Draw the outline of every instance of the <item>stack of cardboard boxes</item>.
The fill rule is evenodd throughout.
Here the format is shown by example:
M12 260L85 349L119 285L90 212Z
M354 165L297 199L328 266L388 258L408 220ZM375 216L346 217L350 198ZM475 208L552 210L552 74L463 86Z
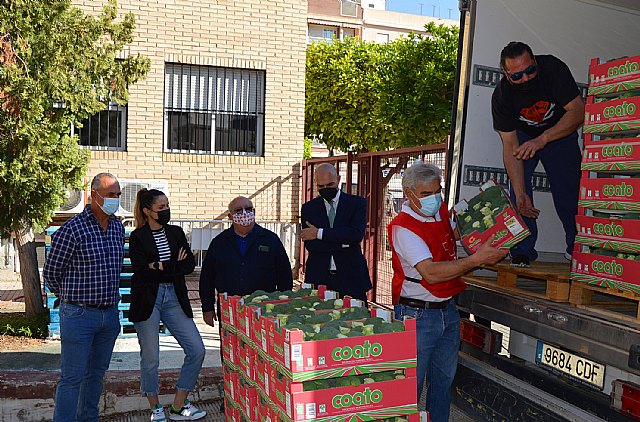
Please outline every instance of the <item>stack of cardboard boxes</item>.
M312 340L300 329L281 328L283 322L278 316L264 316L264 305L285 304L295 299L265 299L260 307L243 297L220 295L225 403L227 421L362 421L379 420L402 421L420 421L421 417L417 410L416 385L416 344L415 319L408 319L402 323L402 331L352 336L340 335L336 338ZM347 322L343 328L358 326L364 320L358 316L382 318L392 323L391 312L381 309L363 310L361 301L348 298L336 301L337 294L321 289L312 292L319 300L335 302L335 308L312 311L314 315L357 312L358 318ZM325 322L317 327L326 327Z
M612 288L640 295L640 235L640 56L601 63L600 59L592 59L589 70L589 86L583 131L584 135L583 171L579 196L579 212L576 220L578 230L571 268L572 280L602 287Z

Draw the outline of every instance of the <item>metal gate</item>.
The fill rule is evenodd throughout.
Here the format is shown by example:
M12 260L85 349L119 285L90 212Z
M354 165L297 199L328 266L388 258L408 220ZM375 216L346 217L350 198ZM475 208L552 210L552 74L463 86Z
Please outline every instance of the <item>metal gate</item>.
M387 237L386 226L400 210L404 198L401 186L401 180L404 170L417 159L434 163L440 167L446 177L445 169L447 148L445 144L440 144L389 151L357 154L351 153L344 155L304 160L302 167L302 201L307 202L317 195L314 180L314 170L317 165L323 163L331 163L336 167L341 178L341 190L347 193L356 194L365 198L367 202L367 223L362 248L369 267L373 288L369 295L371 301L387 306L391 306L391 281L393 274L391 263L391 253ZM306 252L302 243L300 255L301 262L306 263ZM300 279L304 278L304 263L301 267Z

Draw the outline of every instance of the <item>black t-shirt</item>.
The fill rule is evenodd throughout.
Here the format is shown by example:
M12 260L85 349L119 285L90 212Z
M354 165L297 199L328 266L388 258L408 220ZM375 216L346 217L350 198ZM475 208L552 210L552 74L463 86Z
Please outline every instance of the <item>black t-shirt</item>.
M538 81L535 87L528 91L515 89L507 78L503 77L494 90L492 98L492 112L494 129L501 132L521 131L532 137L538 136L548 129L556 124L565 113L564 106L573 100L579 93L576 83L567 65L557 58L550 55L535 56L539 71L536 77Z

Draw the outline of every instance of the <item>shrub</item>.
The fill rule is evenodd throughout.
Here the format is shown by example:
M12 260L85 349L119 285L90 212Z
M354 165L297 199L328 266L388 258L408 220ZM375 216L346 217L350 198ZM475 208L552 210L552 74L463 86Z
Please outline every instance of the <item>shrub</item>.
M24 313L0 313L0 335L18 336L34 338L46 338L48 331L47 327L48 321L48 315L34 316L27 317Z

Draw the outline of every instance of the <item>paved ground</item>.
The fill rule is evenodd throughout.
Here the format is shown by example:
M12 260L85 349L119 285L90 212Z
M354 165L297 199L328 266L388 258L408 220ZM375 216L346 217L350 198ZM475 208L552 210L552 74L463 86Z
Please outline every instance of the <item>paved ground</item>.
M30 381L24 378L32 378L32 384L40 384L49 383L48 395L56 384L51 382L51 377L56 378L59 365L60 343L56 340L50 340L34 349L15 351L10 350L0 353L0 382L10 386L12 378L18 384ZM137 396L137 389L139 362L139 346L135 337L117 339L110 366L106 389L125 387L125 395ZM194 303L193 307L196 321L207 350L203 373L207 380L215 380L221 364L219 352L220 344L217 329L204 325L198 303ZM17 312L24 311L21 282L15 275L0 271L0 312ZM182 365L183 353L180 347L172 336L162 336L161 341L161 370L165 370L161 376L167 384L173 383L174 372ZM132 409L144 409L144 399L136 398L136 402L129 406L129 410L125 413L106 417L104 421L120 422L149 421L149 411ZM209 399L199 403L208 414L204 421L224 421L224 416L220 412L221 399ZM456 408L452 407L450 420L454 422L471 422L474 421ZM0 420L5 420L2 407L6 407L7 403L1 400L4 396L0 393ZM211 397L206 391L201 397ZM16 389L26 390L19 384ZM197 290L196 286L190 286L190 290ZM15 400L10 404L16 408ZM35 391L36 387L28 386Z

